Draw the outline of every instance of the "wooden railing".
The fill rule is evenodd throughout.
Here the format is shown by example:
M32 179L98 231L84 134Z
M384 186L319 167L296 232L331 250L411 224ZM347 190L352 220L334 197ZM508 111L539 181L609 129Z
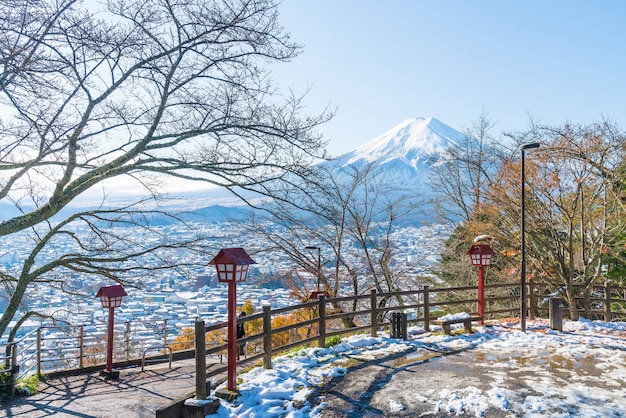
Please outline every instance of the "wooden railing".
M252 355L238 362L238 366L245 367L261 361L265 368L271 368L271 356L302 346L311 345L324 348L327 338L335 336L343 336L360 332L368 332L375 337L381 329L387 329L390 325L387 314L392 311L401 311L409 314L407 322L414 326L421 326L429 332L431 320L445 313L464 311L474 315L477 307L477 287L435 288L425 286L420 290L386 293L379 293L372 291L370 295L352 296L328 299L321 296L320 300L274 310L265 305L262 312L239 319L238 324L261 319L264 323L260 332L242 339L238 343L259 348ZM486 294L492 292L501 294L497 296L486 296L485 302L493 308L485 310L485 318L520 315L519 283L485 285ZM626 313L622 311L614 312L611 307L619 303L626 310L626 298L617 292L626 292L626 288L609 284L597 287L611 296L609 304L609 297L593 299L599 302L603 300L607 307L604 311L605 320L626 319ZM300 310L311 310L317 312L317 316L308 320L272 329L272 319L280 315L287 315ZM549 299L549 295L539 295L529 292L530 297L529 310L533 312L545 311L549 308L543 306L543 301ZM293 336L288 343L277 346L272 344L272 337L280 333L289 333ZM342 302L351 306L353 302L357 302L358 309L351 311L335 311L328 314L327 307L341 306ZM346 318L362 318L355 326L348 328L335 326ZM207 378L223 374L228 370L224 364L207 372ZM223 353L228 347L225 343L207 350L207 354ZM304 327L315 332L299 339L299 332L292 332ZM227 327L225 323L206 328L208 333ZM444 296L452 294L457 297L453 300L445 300ZM379 306L382 299L391 304ZM508 295L501 295L503 289L508 289Z
M431 320L446 313L463 312L474 314L477 309L477 287L433 288L425 286L416 290L386 293L373 292L364 295L326 298L272 310L268 304L260 312L238 319L239 324L260 320L262 324L257 334L247 336L238 342L250 348L249 354L238 363L244 367L260 361L266 366L270 365L272 356L299 346L311 345L324 347L327 338L365 332L375 336L390 325L388 312L399 311L406 313L408 324L429 330ZM21 376L32 373L53 375L86 372L103 369L105 361L105 329L87 332L84 325L61 327L41 327L34 332L36 339L23 337L19 340L0 347L5 354L3 371ZM174 360L194 357L194 349L179 349L194 346L196 335L186 335L185 344L175 340L183 330L174 328L165 321L157 323L134 322L121 324L116 329L116 339L114 347L114 368L140 364L143 350L148 346L167 345L174 349ZM485 285L485 319L507 316L520 317L519 283ZM591 300L592 312L605 320L626 319L626 287L610 284L594 287ZM206 354L214 363L207 377L218 375L227 370L222 360L226 352L226 322L206 326ZM529 283L529 312L531 316L547 312L549 294L540 294L535 290L541 287L537 284ZM273 320L282 315L294 315L304 312L306 319L273 328ZM50 329L63 329L64 336L51 336ZM153 331L143 339L140 333L148 327Z
M576 308L578 315L589 319L602 320L609 322L615 320L626 320L626 286L619 285L614 283L609 280L604 284L591 286L588 290L588 295L584 297L585 286L581 285L573 285L575 294ZM546 314L548 310L548 305L544 302L551 297L553 293L548 290L551 288L541 283L534 284L531 280L529 284L529 306L533 308L530 313L531 316L537 313L542 313ZM568 312L565 313L567 317Z

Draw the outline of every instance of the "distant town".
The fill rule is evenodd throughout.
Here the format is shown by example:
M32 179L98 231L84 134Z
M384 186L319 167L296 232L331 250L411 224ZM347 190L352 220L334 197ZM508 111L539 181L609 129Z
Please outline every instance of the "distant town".
M205 263L198 263L183 274L157 270L148 277L142 276L136 287L125 287L128 295L116 312L116 322L139 321L145 322L166 320L179 329L192 323L195 318L202 318L208 323L225 321L227 317L227 286L217 282L214 266L208 266L208 258ZM33 309L53 316L62 324L100 326L106 323L108 313L95 296L99 286L114 284L113 282L88 283L77 273L71 273L72 277L65 280L65 291L46 283L29 288L24 308ZM283 254L261 251L265 244L257 237L251 238L241 233L241 241L237 245L245 248L252 253L257 264L251 268L247 282L237 286L237 301L240 306L248 299L257 310L264 303L269 302L273 309L296 303L289 289L284 288L275 278L292 271L298 267ZM448 231L445 226L437 224L418 227L408 226L397 229L394 233L395 251L395 262L412 276L429 274L429 268L437 259ZM19 241L11 243L11 249L4 246L0 262L9 270L20 268L26 255ZM197 229L216 237L226 229L232 230L236 225L225 223L197 223ZM27 320L20 328L17 338L43 325L51 325L50 320L35 318ZM186 233L173 224L159 227L167 234ZM171 257L180 257L180 263L184 264L190 255L184 252L172 252ZM6 302L2 300L0 310L4 309ZM147 259L147 263L158 261L154 259ZM320 256L325 259L323 247ZM310 274L312 283L316 278ZM302 272L304 278L308 273Z

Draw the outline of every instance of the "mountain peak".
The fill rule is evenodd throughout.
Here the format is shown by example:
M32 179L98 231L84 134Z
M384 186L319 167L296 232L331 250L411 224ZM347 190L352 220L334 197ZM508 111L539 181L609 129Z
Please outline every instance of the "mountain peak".
M360 161L367 162L375 162L382 164L395 160L401 160L405 163L415 168L421 163L438 159L439 155L446 152L448 147L456 145L463 134L432 117L406 119L383 134L360 146L353 151L338 158L346 163L342 165L350 165Z

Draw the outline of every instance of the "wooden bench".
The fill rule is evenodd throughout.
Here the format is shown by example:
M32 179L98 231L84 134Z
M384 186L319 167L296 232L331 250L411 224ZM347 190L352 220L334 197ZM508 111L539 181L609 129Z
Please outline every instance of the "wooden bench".
M465 328L468 332L471 332L471 323L474 322L483 320L483 318L477 315L471 315L471 316L463 318L445 319L439 318L431 321L432 324L441 326L443 329L446 335L451 335L451 325L456 324L463 324Z

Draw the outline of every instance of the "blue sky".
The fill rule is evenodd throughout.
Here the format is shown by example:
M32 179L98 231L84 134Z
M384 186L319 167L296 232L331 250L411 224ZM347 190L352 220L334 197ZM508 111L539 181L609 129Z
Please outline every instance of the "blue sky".
M307 113L316 113L328 105L338 107L337 116L320 130L330 140L329 151L335 154L347 152L381 134L407 118L432 116L459 130L469 127L484 110L496 124L494 133L525 129L530 119L551 124L561 124L566 121L586 123L607 117L626 129L625 101L626 97L626 1L616 0L583 1L565 0L536 1L454 0L283 0L279 7L281 23L304 48L302 54L290 63L273 67L274 76L282 88L293 88L299 92L312 88L305 101Z

